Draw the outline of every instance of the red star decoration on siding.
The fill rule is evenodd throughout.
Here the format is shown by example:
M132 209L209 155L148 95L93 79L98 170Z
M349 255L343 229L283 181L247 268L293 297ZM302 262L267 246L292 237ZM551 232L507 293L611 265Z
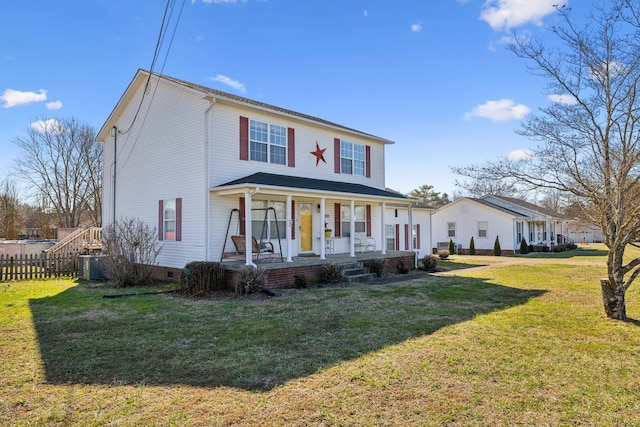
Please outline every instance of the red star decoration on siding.
M326 162L326 161L324 157L324 153L326 150L326 148L321 149L316 140L316 149L314 152L310 152L316 157L316 166L318 165L320 160L322 160L325 164Z

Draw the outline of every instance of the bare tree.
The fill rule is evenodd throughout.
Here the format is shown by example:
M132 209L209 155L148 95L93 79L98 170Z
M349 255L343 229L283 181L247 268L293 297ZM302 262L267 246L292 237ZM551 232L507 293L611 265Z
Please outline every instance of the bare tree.
M147 225L141 220L137 218L121 218L120 221L115 221L103 229L103 253L105 257L104 263L107 275L113 280L116 287L127 287L150 284L154 265L157 265L157 258L162 248L157 239L157 231Z
M536 115L528 116L519 133L540 143L530 157L518 161L503 159L470 168L479 176L489 176L533 188L553 189L568 194L584 208L582 213L601 226L609 252L607 260L607 278L600 280L605 314L612 319L626 320L625 294L640 272L640 257L625 262L625 248L633 244L640 231L640 4L637 0L615 0L610 3L593 7L584 26L577 26L568 7L556 7L564 25L552 28L557 45L547 46L542 40L514 34L514 41L510 48L517 56L529 62L533 73L547 79L552 102Z
M18 239L21 231L24 225L22 206L18 196L18 192L14 181L9 178L0 181L0 236L6 239L13 240Z
M15 174L33 188L35 195L44 197L54 214L58 227L78 227L84 216L89 216L91 225L100 225L101 212L100 190L102 171L102 150L100 145L95 142L95 131L92 127L78 123L74 118L61 120L42 120L30 127L26 137L19 137L13 141L23 150L23 155L18 158L15 165Z

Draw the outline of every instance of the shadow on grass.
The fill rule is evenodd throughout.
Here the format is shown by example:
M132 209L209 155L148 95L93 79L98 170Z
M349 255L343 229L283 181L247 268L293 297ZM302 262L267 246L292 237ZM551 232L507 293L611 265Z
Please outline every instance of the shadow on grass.
M468 320L478 315L526 303L530 299L541 295L544 291L526 290L493 284L481 279L454 277L431 277L394 284L343 286L282 292L280 297L269 299L194 300L173 295L148 295L129 298L105 299L104 295L115 292L110 289L80 285L54 296L29 300L46 377L49 383L184 385L209 387L226 386L252 390L265 391L288 381L406 340L431 334L443 327Z

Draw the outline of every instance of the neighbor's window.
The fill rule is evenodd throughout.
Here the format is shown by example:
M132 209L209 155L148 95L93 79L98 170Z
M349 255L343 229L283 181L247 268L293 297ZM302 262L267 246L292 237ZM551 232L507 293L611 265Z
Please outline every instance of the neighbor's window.
M355 206L355 232L366 232L366 206ZM340 206L341 214L341 237L350 237L350 206Z
M170 200L164 200L163 205L164 209L163 214L163 226L164 240L176 240L176 202L174 198Z
M517 237L517 241L518 243L521 242L524 235L524 222L519 221L516 223Z
M265 162L286 165L287 136L287 128L269 124L253 120L250 120L250 130L249 134L250 148L250 160Z
M364 145L356 144L345 141L341 141L341 173L346 174L350 174L364 176L365 172L366 153Z
M488 227L488 222L486 221L482 221L478 222L478 238L485 238L487 237Z
M447 236L451 238L455 238L456 236L456 223L454 222L448 222L447 225Z
M396 230L395 225L391 224L388 224L384 227L386 227L386 248L388 251L392 251L396 249Z

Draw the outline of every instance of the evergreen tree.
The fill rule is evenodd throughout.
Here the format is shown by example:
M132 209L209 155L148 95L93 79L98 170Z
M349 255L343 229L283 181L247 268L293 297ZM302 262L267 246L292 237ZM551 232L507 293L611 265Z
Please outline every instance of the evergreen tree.
M500 244L499 240L499 236L496 236L496 239L494 245L494 255L497 256L501 256L502 253Z
M448 249L449 252L452 256L455 252L455 246L451 238L449 242Z
M471 236L469 247L469 255L475 255L475 247L474 238L475 237Z
M529 252L529 248L524 238L522 238L520 244L520 254L526 254Z

